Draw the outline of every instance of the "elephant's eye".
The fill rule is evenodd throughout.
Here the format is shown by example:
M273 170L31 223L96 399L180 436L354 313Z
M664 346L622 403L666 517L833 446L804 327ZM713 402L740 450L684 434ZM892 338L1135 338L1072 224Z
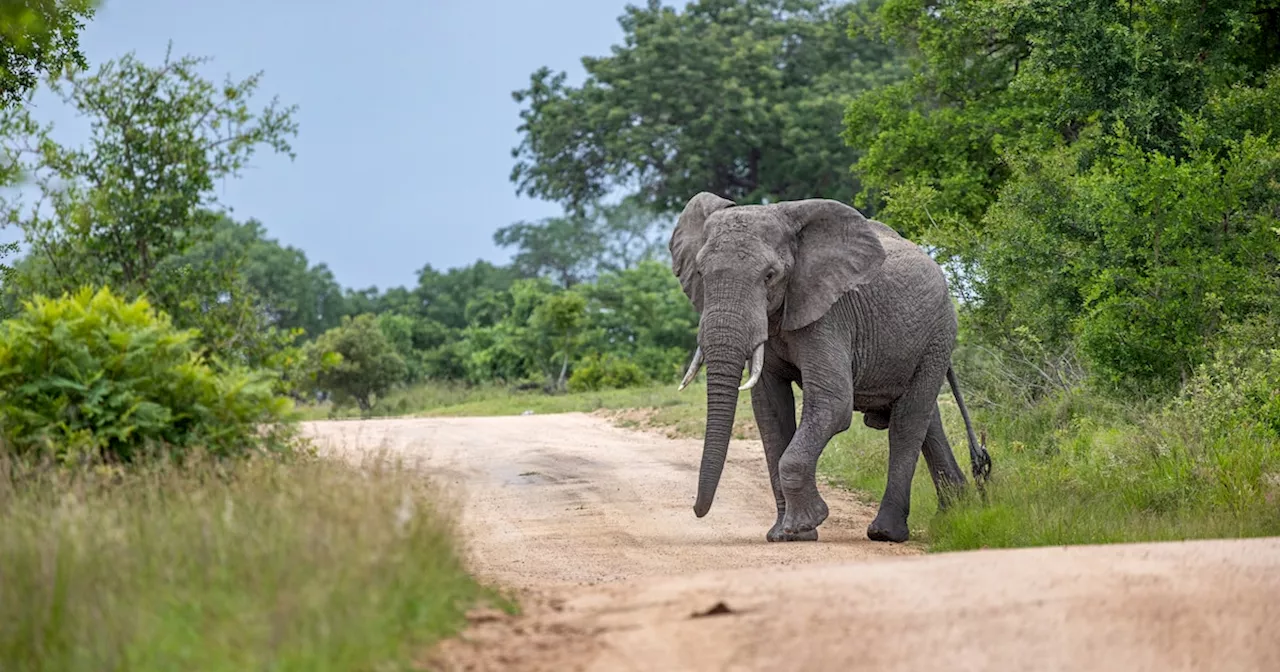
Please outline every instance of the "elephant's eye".
M774 279L776 275L776 271L771 269L765 273L765 279L766 283L771 283Z

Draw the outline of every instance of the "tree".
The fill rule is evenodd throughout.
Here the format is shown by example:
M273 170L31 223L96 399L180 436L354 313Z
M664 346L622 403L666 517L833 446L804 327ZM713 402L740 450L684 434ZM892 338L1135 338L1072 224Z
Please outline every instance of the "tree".
M559 372L554 379L555 388L563 391L569 372L569 365L581 343L581 333L585 320L586 301L580 294L566 291L547 296L533 312L530 327L535 341L544 355L539 358L545 367L547 362L559 359Z
M537 223L520 222L498 229L493 236L494 243L502 247L516 247L517 251L512 260L512 267L523 277L551 276L561 287L566 289L591 278L595 263L602 251L602 242L594 223L586 217L574 216L549 217Z
M13 255L18 251L18 243L5 243L0 245L0 295L6 294L15 272L14 268L1 261ZM8 317L11 310L7 305L7 302L0 301L0 319Z
M213 235L220 217L213 189L219 179L236 176L261 145L292 156L288 138L297 132L293 108L281 108L275 99L259 112L251 111L248 101L258 86L260 74L218 85L195 72L207 59L169 57L157 66L146 65L130 54L105 64L90 76L73 72L63 81L51 81L50 88L92 124L88 147L65 147L52 140L49 127L40 127L26 109L0 111L4 159L31 176L39 197L29 208L18 198L0 198L2 222L21 228L31 256L40 260L26 265L18 278L22 291L56 293L86 285L108 285L127 296L147 294L182 327L200 327L204 344L210 351L236 350L244 342L256 342L265 329L252 311L252 298L231 291L242 285L233 266L195 268L172 261Z
M331 394L336 405L354 401L363 413L367 414L372 410L377 398L385 394L390 388L404 379L406 372L406 364L379 326L377 318L370 313L354 317L344 317L340 325L326 332L314 342L310 355L314 359L321 359L328 353L336 353L342 359L331 366L317 366L316 387Z
M252 292L253 301L269 325L282 330L301 329L305 335L313 338L338 324L346 309L343 292L326 264L311 265L303 251L294 247L281 245L277 240L268 238L263 224L253 219L240 223L222 214L218 217L208 238L197 243L175 259L174 263L189 267L203 268L233 265L236 274Z
M892 1L864 29L909 46L919 76L862 93L847 110L846 142L867 149L856 167L864 186L860 202L881 202L881 220L936 249L942 259L956 261L975 291L964 317L986 341L1015 350L1027 342L1054 354L1078 350L1093 373L1112 383L1149 392L1170 390L1212 351L1212 341L1223 326L1259 313L1276 276L1280 239L1274 232L1280 122L1272 112L1280 102L1280 7L1269 0L1130 2L1039 0L1023 3Z
M422 360L422 351L426 349L415 342L418 330L417 319L405 315L392 312L385 312L377 315L378 327L405 364L404 378L399 382L414 383L420 382L424 376L424 368Z
M593 207L590 217L594 220L601 239L601 248L596 265L596 272L616 272L630 269L647 260L662 258L669 260L667 242L674 225L674 217L656 213L644 207L633 198L627 198L615 205Z
M595 278L602 272L626 270L643 261L666 255L666 240L673 223L671 217L658 214L641 206L634 198L627 198L616 204L591 204L584 215L567 215L548 218L536 223L521 222L499 229L494 235L494 242L503 248L516 247L510 267L524 277L549 277L566 289Z
M649 259L629 269L602 274L597 282L580 290L587 300L583 351L615 356L634 363L650 378L661 381L679 379L695 346L699 317L683 292L669 265Z
M844 109L855 93L904 75L892 48L869 38L848 36L844 25L876 3L841 4L824 0L695 0L681 12L651 0L644 7L630 6L619 20L625 39L608 57L582 59L588 77L579 87L566 84L566 75L543 68L533 73L529 87L512 94L522 106L521 143L512 151L517 162L510 177L520 193L560 202L572 215L584 215L589 204L620 188L635 193L639 202L658 211L678 211L691 195L705 189L742 203L821 196L847 200L859 190L848 171L858 152L832 141L839 133Z
M440 324L449 329L460 330L466 328L472 321L468 314L471 302L486 302L493 294L505 292L519 275L512 269L480 260L466 267L448 269L443 273L427 265L418 272L418 283L414 291L417 298L416 314L426 319Z
M79 46L79 32L93 15L98 4L97 0L44 0L37 2L14 0L2 0L0 4L0 109L20 103L35 86L43 73L57 74L69 67L87 67Z

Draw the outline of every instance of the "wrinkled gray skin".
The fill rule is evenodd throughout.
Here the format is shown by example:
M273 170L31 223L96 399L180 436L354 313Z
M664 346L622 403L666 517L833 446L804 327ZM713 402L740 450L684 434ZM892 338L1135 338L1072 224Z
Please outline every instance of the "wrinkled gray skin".
M889 431L888 483L876 517L866 531L870 540L905 542L912 476L922 449L942 505L967 484L944 434L936 399L945 378L964 409L949 361L957 333L957 321L942 269L917 246L843 203L822 198L743 207L704 191L690 200L681 214L670 242L674 271L701 316L697 351L682 388L705 362L707 377L706 431L694 513L701 518L709 511L723 469L744 366L749 370L753 411L761 434L777 508L777 520L765 537L770 541L817 540L817 527L829 516L816 484L816 463L830 439L850 426L853 411L862 411L866 426ZM974 465L988 459L973 433L965 415ZM804 389L802 420L797 428L792 382Z

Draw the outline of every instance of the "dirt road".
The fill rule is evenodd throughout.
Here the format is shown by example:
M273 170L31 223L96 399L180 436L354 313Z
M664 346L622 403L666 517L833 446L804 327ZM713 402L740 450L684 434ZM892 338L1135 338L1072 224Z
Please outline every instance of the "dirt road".
M482 578L517 590L526 613L518 618L478 612L468 633L433 653L432 664L446 669L515 670L1280 670L1280 539L990 551L924 556L912 545L873 544L863 534L874 510L832 487L823 489L832 510L818 543L767 544L763 534L773 522L773 502L758 442L734 442L712 512L700 521L691 513L701 444L623 430L593 416L571 414L525 417L314 422L306 427L323 449L352 456L384 448L421 466L460 502L459 521L471 567Z

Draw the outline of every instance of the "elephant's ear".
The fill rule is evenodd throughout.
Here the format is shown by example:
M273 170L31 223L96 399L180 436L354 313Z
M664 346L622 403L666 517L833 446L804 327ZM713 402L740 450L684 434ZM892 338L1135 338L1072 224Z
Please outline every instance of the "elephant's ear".
M702 311L703 295L700 278L696 264L696 257L706 241L704 227L707 218L717 211L734 205L733 202L707 192L700 192L689 201L681 213L672 234L669 244L672 260L673 271L679 280L685 293L693 303L698 313Z
M785 308L781 328L788 331L799 329L817 320L843 295L871 278L884 262L885 252L873 224L854 208L838 201L826 199L807 199L777 204L795 226L796 244L795 260L785 299Z

